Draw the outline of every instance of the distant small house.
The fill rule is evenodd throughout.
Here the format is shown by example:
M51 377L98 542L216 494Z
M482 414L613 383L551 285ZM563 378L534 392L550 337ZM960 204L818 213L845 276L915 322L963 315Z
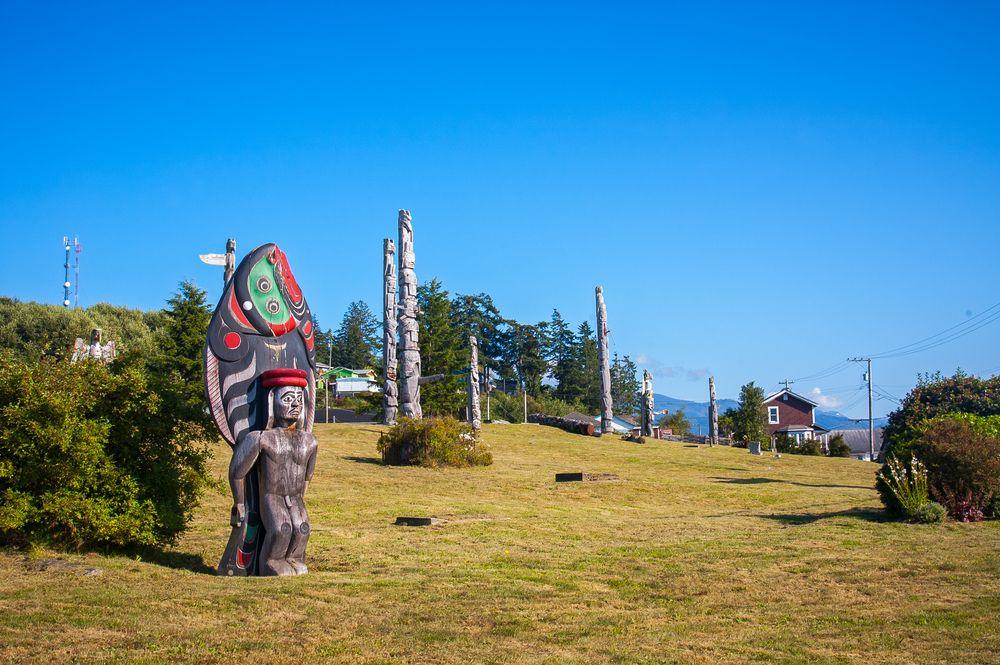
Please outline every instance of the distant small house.
M784 389L765 398L764 403L767 413L767 427L773 443L779 434L784 434L798 442L815 438L821 439L830 431L815 423L815 410L818 404L788 389Z
M863 429L841 429L831 430L827 440L839 434L843 437L845 442L850 448L852 458L865 461L870 461L870 451L869 430L865 428ZM874 429L874 447L876 460L880 457L883 443L883 432L884 428L879 427Z
M380 393L381 389L373 369L353 369L341 367L334 367L321 374L322 379L333 383L334 395L338 397L347 397L363 393Z

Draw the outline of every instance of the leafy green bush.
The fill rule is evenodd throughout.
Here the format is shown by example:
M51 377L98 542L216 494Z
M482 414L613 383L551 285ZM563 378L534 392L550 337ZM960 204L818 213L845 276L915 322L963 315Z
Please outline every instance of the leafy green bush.
M449 417L416 419L403 418L392 428L380 436L377 447L385 465L415 465L431 467L444 466L462 467L469 466L484 466L492 464L492 455L477 438L470 425Z
M842 434L836 434L831 437L828 443L828 455L831 457L840 457L849 458L851 455L851 451L850 447L846 442Z
M931 494L947 508L950 515L959 521L980 521L993 510L993 501L1000 493L1000 416L982 417L969 414L951 414L927 420L921 427L921 435L911 447L926 463L930 480Z
M914 512L913 521L926 524L943 522L947 515L947 511L944 506L934 501L930 501L919 508Z
M175 407L185 401L185 388L173 374L158 375L147 370L141 359L126 356L109 368L97 362L70 363L49 358L22 360L9 350L0 353L0 455L0 540L19 543L45 540L77 548L98 545L127 546L171 543L189 521L201 487L208 481L206 470L208 432L202 423L178 419Z
M886 502L886 506L889 511L907 519L916 519L917 514L930 502L926 467L913 455L908 466L894 456L888 461L885 468L879 472L880 479L884 482L886 489L895 499L891 504Z
M889 415L889 421L883 433L884 444L882 453L885 458L896 452L902 460L909 457L908 446L918 440L923 422L935 417L960 413L986 417L1000 415L1000 376L983 379L967 375L958 370L954 376L945 378L939 374L921 377L916 387L906 395L900 407Z

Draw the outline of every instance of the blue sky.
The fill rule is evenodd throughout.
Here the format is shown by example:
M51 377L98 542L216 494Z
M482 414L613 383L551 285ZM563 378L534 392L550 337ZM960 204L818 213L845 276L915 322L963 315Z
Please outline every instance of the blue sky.
M715 373L721 396L732 397L748 379L774 389L779 379L807 377L852 355L875 353L912 342L972 317L1000 300L1000 7L995 3L550 3L363 4L170 6L154 10L134 3L61 5L3 2L0 11L0 224L10 249L0 268L0 294L52 303L61 301L61 236L78 233L83 243L81 301L158 308L185 277L219 297L219 269L201 265L196 254L220 250L229 235L245 250L269 240L282 245L321 324L334 327L350 300L380 301L381 239L394 234L397 208L413 211L419 277L437 277L454 293L489 291L506 314L526 322L547 319L554 306L575 323L594 316L593 286L606 286L613 350L635 356L654 372L657 392L703 401L708 373ZM1000 367L1000 321L928 351L875 362L875 383L899 398L923 370L994 372ZM800 381L794 388L861 417L867 406L857 400L861 369L851 366L832 376ZM892 410L891 400L878 401L877 416Z

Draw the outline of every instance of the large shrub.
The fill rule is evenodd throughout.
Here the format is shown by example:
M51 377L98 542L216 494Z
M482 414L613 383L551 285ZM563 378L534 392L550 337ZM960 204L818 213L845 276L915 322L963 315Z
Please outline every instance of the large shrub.
M392 465L449 466L462 467L492 464L492 454L479 442L470 425L449 417L417 419L403 418L392 428L380 436L377 448L382 457L384 463Z
M921 427L921 435L912 448L927 464L932 495L946 507L952 517L961 521L979 521L992 512L994 499L1000 494L1000 416L984 418L967 414L954 414L929 420Z
M920 428L924 421L947 414L964 413L985 417L1000 415L1000 376L982 379L958 371L951 377L942 377L938 374L920 377L917 386L906 395L899 408L889 415L888 423L883 433L883 458L895 453L902 459L909 459L908 447L921 435Z
M93 361L74 364L53 359L19 359L11 350L0 352L0 451L0 539L10 542L49 541L78 548L95 545L129 546L170 543L183 529L191 516L200 489L206 482L207 434L202 424L177 418L172 406L184 401L184 391L170 375L160 376L147 371L143 362L131 355L108 367Z
M831 457L842 457L847 458L851 457L851 448L846 442L843 435L838 433L832 436L828 443L828 455Z

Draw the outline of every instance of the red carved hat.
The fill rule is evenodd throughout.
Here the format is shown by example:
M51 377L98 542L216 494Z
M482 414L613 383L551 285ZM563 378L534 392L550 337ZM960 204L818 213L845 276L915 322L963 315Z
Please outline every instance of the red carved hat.
M281 386L289 386L306 387L308 384L306 371L301 369L285 368L278 368L265 371L259 376L264 389Z

